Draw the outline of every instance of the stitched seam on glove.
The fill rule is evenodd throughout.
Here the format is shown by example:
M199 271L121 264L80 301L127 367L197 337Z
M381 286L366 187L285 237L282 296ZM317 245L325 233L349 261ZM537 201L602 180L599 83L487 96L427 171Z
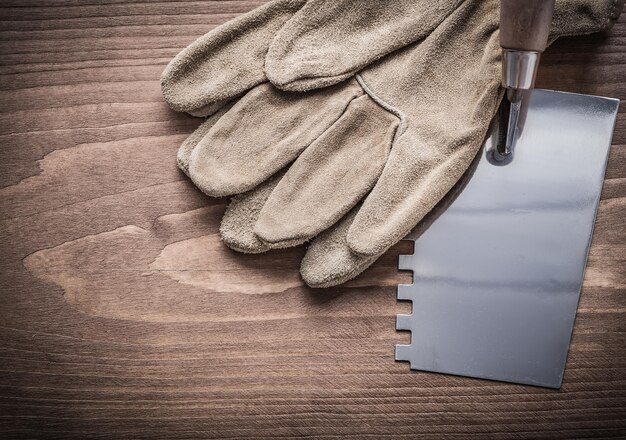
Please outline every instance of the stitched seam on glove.
M388 111L399 118L400 122L400 125L394 137L393 142L406 131L407 125L407 119L405 114L399 109L393 106L385 101L371 90L371 89L366 83L360 74L356 74L355 77L357 81L368 96L384 109Z

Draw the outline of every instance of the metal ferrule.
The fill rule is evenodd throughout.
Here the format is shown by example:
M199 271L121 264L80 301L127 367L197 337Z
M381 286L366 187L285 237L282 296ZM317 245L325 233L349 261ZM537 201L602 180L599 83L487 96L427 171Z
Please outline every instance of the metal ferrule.
M530 51L522 51L507 49L503 49L503 59L502 84L505 88L512 89L518 89L527 90L533 88L540 59L540 52Z

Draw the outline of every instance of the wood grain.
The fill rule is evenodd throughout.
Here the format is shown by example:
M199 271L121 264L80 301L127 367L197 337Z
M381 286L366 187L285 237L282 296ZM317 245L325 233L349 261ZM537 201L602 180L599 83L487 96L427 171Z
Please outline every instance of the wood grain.
M216 231L227 201L204 198L175 167L175 152L182 141L199 123L197 119L170 112L160 97L158 78L165 64L183 47L213 27L263 3L259 1L2 0L0 12L0 438L230 438L444 438L569 438L626 437L626 115L621 108L563 387L558 391L408 371L407 364L393 362L394 344L408 342L408 335L394 331L396 313L407 313L409 307L395 300L395 284L410 278L396 270L397 254L411 252L409 243L399 244L362 276L344 286L320 292L305 288L297 276L301 247L254 257L235 254L221 244ZM596 36L559 41L544 54L539 87L626 98L626 21L624 16L608 37Z

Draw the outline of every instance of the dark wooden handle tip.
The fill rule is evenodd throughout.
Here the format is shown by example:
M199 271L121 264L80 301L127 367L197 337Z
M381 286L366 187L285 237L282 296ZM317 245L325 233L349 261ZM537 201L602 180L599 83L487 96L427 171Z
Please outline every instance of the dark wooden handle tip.
M500 35L500 43L503 48L525 51L534 51L543 52L547 45L550 27L554 8L555 0L501 0Z

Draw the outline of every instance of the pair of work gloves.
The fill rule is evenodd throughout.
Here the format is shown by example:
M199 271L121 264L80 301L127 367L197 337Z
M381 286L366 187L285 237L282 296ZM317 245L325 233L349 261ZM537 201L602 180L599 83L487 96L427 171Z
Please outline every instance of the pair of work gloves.
M503 95L499 38L499 0L274 0L219 27L193 42L170 62L161 78L162 94L172 109L208 118L179 148L178 165L202 192L215 197L234 196L222 220L220 232L225 244L239 252L254 253L310 242L300 268L304 282L313 287L330 287L354 278L414 228L453 187L469 167L482 144ZM609 29L621 12L623 0L556 0L551 38L597 32Z

